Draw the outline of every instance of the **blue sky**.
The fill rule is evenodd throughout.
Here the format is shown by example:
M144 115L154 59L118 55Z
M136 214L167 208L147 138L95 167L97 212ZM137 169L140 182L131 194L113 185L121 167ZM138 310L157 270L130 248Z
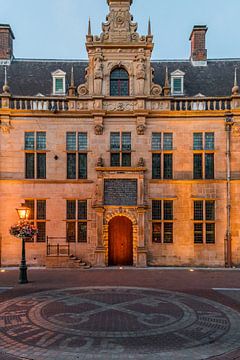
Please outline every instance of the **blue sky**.
M87 57L85 50L85 37L87 30L88 17L90 16L92 21L92 32L97 35L101 33L101 24L105 19L108 9L107 0L0 0L0 23L6 23L10 24L15 34L14 51L16 57L29 58L50 58L83 59ZM153 55L153 59L180 59L188 58L190 49L189 36L194 25L207 25L209 29L207 37L208 58L225 58L240 57L239 19L240 9L240 0L149 0L134 0L131 12L139 25L139 33L146 34L149 15L152 21L152 29L154 36L155 49Z

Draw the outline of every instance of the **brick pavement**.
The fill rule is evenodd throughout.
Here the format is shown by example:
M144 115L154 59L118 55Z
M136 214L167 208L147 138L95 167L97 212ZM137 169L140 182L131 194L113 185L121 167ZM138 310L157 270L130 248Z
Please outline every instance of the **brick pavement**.
M29 272L30 283L25 285L16 284L18 271L8 271L0 274L0 286L13 286L13 289L0 293L0 319L3 342L0 346L9 355L0 355L0 359L13 360L17 357L37 360L86 359L187 359L192 360L196 359L227 360L240 359L240 351L236 350L240 341L239 320L240 304L236 290L232 298L225 293L212 290L211 288L240 287L240 271L212 271L166 270L150 269L144 270L116 269L83 271L74 270L33 270ZM74 290L64 290L67 288L74 288ZM17 317L13 317L12 310ZM25 331L25 336L20 335Z

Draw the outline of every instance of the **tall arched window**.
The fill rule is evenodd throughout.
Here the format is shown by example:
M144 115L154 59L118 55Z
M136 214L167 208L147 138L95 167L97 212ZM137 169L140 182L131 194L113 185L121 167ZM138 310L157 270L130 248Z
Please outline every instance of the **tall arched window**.
M129 77L128 73L125 69L121 68L117 68L111 72L110 81L110 95L113 96L128 96L129 94Z

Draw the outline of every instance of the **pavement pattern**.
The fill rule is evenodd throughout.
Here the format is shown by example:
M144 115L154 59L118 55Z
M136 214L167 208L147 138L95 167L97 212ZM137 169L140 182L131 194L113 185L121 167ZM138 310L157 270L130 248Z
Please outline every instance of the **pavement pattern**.
M225 353L233 353L239 347L240 339L240 313L231 308L212 300L190 294L173 291L129 286L88 286L68 288L53 289L37 292L0 302L0 360L24 359L39 360L88 360L93 359L106 360L145 359L182 360L219 359L229 359L221 356Z

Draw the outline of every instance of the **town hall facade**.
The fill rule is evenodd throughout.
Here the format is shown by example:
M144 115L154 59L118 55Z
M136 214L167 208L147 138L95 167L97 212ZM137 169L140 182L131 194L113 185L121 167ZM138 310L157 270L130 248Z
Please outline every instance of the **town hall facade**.
M195 25L190 36L191 51L189 60L150 60L154 44L150 21L146 36L139 35L130 11L132 0L108 0L109 12L99 37L92 34L90 21L86 41L88 60L32 60L15 58L13 54L14 35L10 25L0 24L0 83L2 87L0 100L0 266L18 265L21 252L21 242L9 234L9 227L18 221L16 209L23 202L32 210L29 220L39 228L37 236L26 243L27 263L33 265L55 267L70 267L77 258L92 266L211 266L240 266L240 98L237 78L240 59L212 60L207 58L206 41L207 26Z

